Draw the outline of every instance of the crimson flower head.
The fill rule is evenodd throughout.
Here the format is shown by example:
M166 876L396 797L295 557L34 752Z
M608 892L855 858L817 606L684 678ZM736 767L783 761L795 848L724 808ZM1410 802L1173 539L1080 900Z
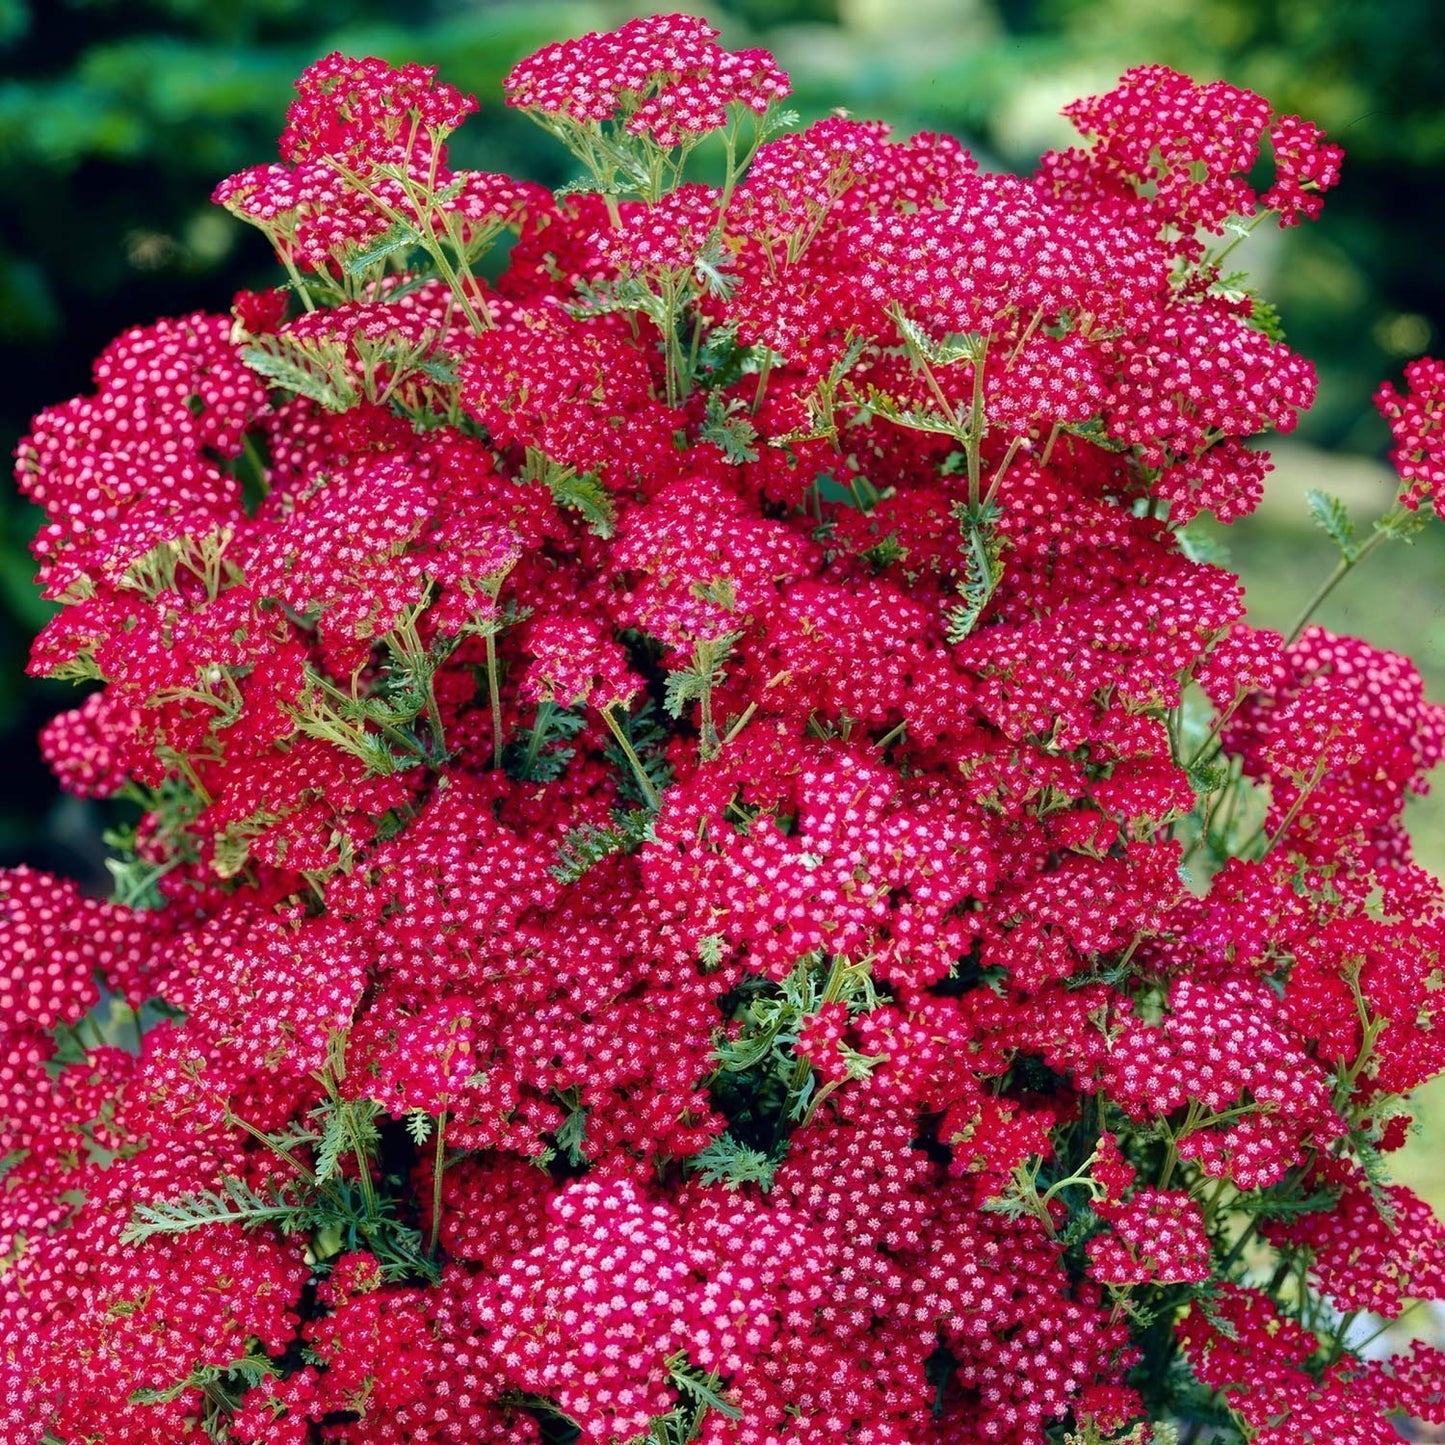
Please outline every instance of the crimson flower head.
M719 32L697 16L674 14L638 18L607 34L591 33L579 39L551 45L516 66L503 84L508 104L543 114L561 116L579 124L597 124L619 119L630 134L646 135L667 148L689 143L727 124L729 107L738 103L759 114L790 93L788 79L769 53L759 50L727 52L715 43Z
M1425 356L1407 364L1404 371L1406 387L1403 393L1386 381L1375 394L1375 404L1388 423L1394 443L1390 456L1403 485L1401 503L1414 511L1424 501L1432 501L1438 515L1445 519L1445 363Z
M1301 219L1317 219L1323 207L1323 192L1338 184L1344 153L1341 147L1326 142L1324 132L1312 123L1294 115L1277 118L1271 129L1270 138L1274 154L1276 175L1274 183L1261 198L1263 203L1278 213L1280 226L1297 225Z
M383 164L406 165L417 159L419 147L425 157L477 109L476 99L436 80L437 68L411 63L396 69L378 58L354 59L335 52L311 64L296 83L297 99L291 104L279 147L282 160L294 164L326 159L346 161L361 169Z
M1045 173L1064 189L1081 185L1106 190L1147 186L1157 218L1173 230L1179 248L1195 254L1194 232L1220 234L1231 217L1252 217L1260 205L1276 213L1281 227L1319 217L1324 192L1338 183L1344 153L1318 127L1296 116L1273 117L1266 99L1222 81L1200 84L1164 66L1150 65L1130 69L1111 92L1072 103L1064 112L1091 144L1044 157ZM1260 196L1247 179L1268 134L1275 160L1275 183Z

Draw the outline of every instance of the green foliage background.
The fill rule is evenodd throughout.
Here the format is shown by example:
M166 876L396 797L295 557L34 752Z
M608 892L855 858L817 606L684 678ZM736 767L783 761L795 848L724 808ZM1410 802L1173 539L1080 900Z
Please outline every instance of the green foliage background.
M1300 450L1285 453L1271 506L1229 537L1259 619L1277 626L1330 563L1328 543L1309 534L1299 495L1326 462L1366 514L1389 501L1383 430L1368 399L1375 384L1409 357L1445 344L1445 274L1436 258L1445 220L1445 12L1432 0L1346 5L1317 0L751 0L686 6L720 23L730 44L767 44L791 71L805 119L844 105L851 113L964 135L986 164L1029 168L1041 149L1070 138L1056 110L1070 98L1106 87L1126 66L1153 60L1248 86L1323 124L1348 150L1345 178L1319 225L1253 238L1245 260L1279 303L1290 341L1321 365L1322 397L1300 435L1351 463ZM542 0L0 0L0 428L8 452L35 410L86 388L92 355L124 326L199 307L224 310L234 289L274 278L264 244L206 199L220 176L271 156L294 76L331 48L439 64L448 80L477 93L484 107L456 143L458 162L560 183L569 173L561 148L500 104L500 80L516 60L549 40L615 24L648 6ZM29 861L99 880L98 820L86 806L58 798L32 742L42 718L76 700L72 689L27 683L22 672L29 638L46 618L25 548L34 518L8 485L0 497L0 741L8 767L0 804L0 862ZM1415 655L1445 697L1445 527L1429 538L1351 585L1322 619ZM1417 827L1425 860L1445 868L1445 815L1423 811Z

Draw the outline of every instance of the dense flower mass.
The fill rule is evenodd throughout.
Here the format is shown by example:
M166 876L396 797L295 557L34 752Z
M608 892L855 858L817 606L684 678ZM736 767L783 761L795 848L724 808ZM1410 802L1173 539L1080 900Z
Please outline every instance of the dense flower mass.
M34 645L33 671L98 684L42 738L63 786L116 808L113 900L27 869L0 879L0 1432L6 1441L673 1445L1041 1445L1392 1440L1397 1417L1445 1418L1445 1359L1426 1346L1363 1359L1359 1320L1445 1297L1445 1228L1386 1172L1416 1086L1445 1069L1438 1005L1445 891L1413 863L1401 811L1445 750L1445 718L1407 659L1302 622L1288 639L1245 624L1240 586L1184 530L1201 509L1228 521L1256 505L1269 461L1248 439L1292 427L1315 375L1224 261L1242 225L1311 219L1340 171L1337 147L1253 94L1149 66L1069 111L1083 138L1027 177L986 175L956 142L838 116L791 134L772 57L724 51L704 21L664 15L546 49L513 71L505 95L577 150L590 191L450 169L444 143L475 106L426 68L328 56L303 75L276 162L223 181L216 198L270 236L290 285L123 335L96 362L94 392L41 414L19 452L19 484L45 514L34 551L57 614ZM1405 497L1361 543L1326 497L1316 509L1351 566L1440 496L1442 368L1424 360L1382 395ZM1250 182L1267 140L1276 175L1262 194Z

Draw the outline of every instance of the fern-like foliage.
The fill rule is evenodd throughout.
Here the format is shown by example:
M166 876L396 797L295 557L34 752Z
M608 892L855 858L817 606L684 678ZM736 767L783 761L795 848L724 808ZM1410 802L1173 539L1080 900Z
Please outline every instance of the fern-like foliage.
M694 643L693 657L688 667L669 672L665 684L664 708L674 718L681 717L690 702L697 701L700 705L700 727L703 759L715 756L719 743L712 716L712 695L723 679L723 665L742 632L732 632L716 638L699 640Z
M562 775L576 750L565 745L587 725L584 711L562 708L550 703L542 703L532 728L524 731L508 745L503 754L503 767L514 781L543 783L554 781Z
M721 449L728 461L733 463L756 462L760 455L757 444L758 432L746 413L746 403L735 397L725 401L715 392L708 396L704 421L698 432L699 441L713 443Z
M268 1378L279 1378L281 1373L275 1363L263 1355L248 1354L223 1365L200 1365L183 1379L165 1387L143 1387L133 1391L129 1398L132 1403L151 1404L171 1403L191 1389L201 1390L207 1397L229 1410L234 1408L245 1391L259 1386Z
M565 884L575 883L600 861L614 853L631 851L653 837L652 828L655 815L650 809L639 808L630 810L614 809L612 825L605 826L589 823L569 831L559 847L557 860L549 870L558 881Z
M721 1377L715 1372L705 1372L688 1361L685 1353L680 1353L666 1360L669 1378L679 1395L678 1404L665 1414L654 1418L646 1433L633 1437L626 1445L690 1445L700 1437L708 1412L715 1411L731 1419L741 1418L741 1410L723 1396Z
M722 1184L733 1191L754 1183L765 1193L770 1189L780 1158L746 1145L727 1132L716 1138L703 1150L686 1161L686 1168L698 1175L705 1184Z
M588 1107L563 1099L564 1106L570 1110L566 1118L553 1135L557 1150L573 1168L582 1168L587 1162L587 1156L585 1152L586 1130L589 1114Z
M741 1418L743 1412L720 1394L721 1381L717 1371L705 1372L689 1362L683 1353L668 1359L667 1364L670 1378L680 1393L705 1410L712 1409L731 1419Z
M925 409L901 403L898 399L871 385L864 392L852 391L853 398L865 414L871 414L898 426L913 430L950 437L960 441L963 437L963 428L957 418L945 415L942 411Z
M421 241L421 233L409 223L399 219L380 235L347 255L341 268L348 277L364 276L374 268L379 272L384 269L384 263Z
M157 1236L180 1234L213 1226L274 1229L284 1236L304 1235L319 1268L341 1253L364 1248L376 1257L384 1278L393 1281L438 1280L439 1272L421 1238L420 1231L401 1217L396 1199L379 1192L372 1171L380 1145L378 1122L384 1107L372 1099L344 1097L339 1086L345 1075L345 1032L329 1039L326 1067L315 1075L325 1090L324 1101L284 1131L268 1135L234 1119L271 1150L279 1162L294 1170L296 1177L258 1187L238 1178L225 1177L218 1188L135 1205L121 1237L124 1244L140 1244ZM347 1155L354 1160L354 1170L342 1170ZM308 1167L299 1152L308 1151L314 1163Z
M1359 545L1356 540L1354 524L1343 501L1337 496L1313 488L1306 491L1306 503L1312 519L1334 542L1342 557L1351 562L1358 557Z
M136 1205L120 1238L123 1244L139 1244L157 1235L177 1234L214 1225L237 1225L247 1230L266 1224L287 1235L305 1232L315 1226L315 1205L299 1198L293 1186L279 1185L263 1193L241 1180L227 1177L220 1188Z
M309 399L328 410L345 411L357 403L359 395L349 370L344 346L338 340L302 339L279 333L260 337L241 350L242 361L256 374L276 386Z
M315 1178L320 1184L340 1176L342 1159L349 1153L357 1150L368 1159L373 1156L380 1137L376 1121L383 1111L381 1104L369 1099L355 1100L345 1099L317 1112L321 1115L321 1132L316 1144Z
M535 448L527 448L522 479L546 486L558 508L577 512L594 535L604 539L612 537L615 527L615 507L612 497L595 474L557 463Z
M947 618L947 636L951 643L961 642L971 634L992 598L1003 575L1002 557L1003 537L997 528L1002 512L993 502L983 502L976 506L961 503L954 506L954 516L959 521L963 539L963 571L956 587L963 601L948 611Z
M818 1093L816 1075L809 1060L794 1051L804 1023L828 1003L841 1002L852 1012L870 1011L880 1002L871 977L871 961L815 953L804 956L781 983L756 978L747 980L736 993L731 1018L741 1026L735 1037L723 1037L714 1050L718 1068L709 1085L714 1106L732 1122L726 1141L716 1141L699 1158L720 1182L763 1183L783 1157L791 1131L839 1085L831 1081ZM843 1047L847 1079L865 1078L878 1060Z
M401 1282L421 1278L433 1283L440 1275L423 1248L420 1232L399 1220L394 1200L373 1197L350 1179L333 1178L317 1189L303 1191L299 1185L285 1183L261 1192L240 1179L225 1178L220 1188L135 1206L121 1238L123 1243L138 1244L159 1235L173 1235L213 1226L270 1227L287 1236L306 1235L311 1239L314 1252L322 1265L339 1253L365 1248L376 1256L384 1279Z
M731 386L749 374L756 374L769 359L768 349L760 345L744 346L739 342L735 324L728 324L710 329L698 349L693 371L693 382L700 389L707 390Z
M574 293L581 299L567 307L570 314L580 319L610 314L639 313L646 316L663 331L667 329L670 318L669 307L640 277L624 274L614 278L600 281L577 280Z
M952 365L964 361L975 361L983 352L983 339L975 333L948 334L936 339L916 322L894 307L890 312L904 339L906 350L934 366Z

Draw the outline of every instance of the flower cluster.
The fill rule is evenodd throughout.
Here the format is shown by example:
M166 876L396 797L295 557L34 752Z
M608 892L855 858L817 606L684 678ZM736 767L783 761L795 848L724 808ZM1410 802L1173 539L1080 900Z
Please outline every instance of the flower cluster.
M504 85L508 104L546 116L563 116L579 124L598 124L622 118L626 133L649 137L662 148L678 147L727 124L729 107L738 103L760 114L789 93L787 78L766 51L727 52L717 45L718 32L701 19L686 14L634 19L615 31L551 45L516 66Z
M112 901L26 869L0 879L0 1416L5 1440L259 1445L703 1441L711 1445L1004 1445L1393 1439L1395 1413L1440 1419L1445 1361L1427 1347L1364 1361L1351 1322L1445 1295L1445 1229L1384 1168L1407 1131L1406 1093L1445 1068L1439 1007L1445 892L1412 861L1400 814L1445 749L1445 718L1406 659L1308 624L1287 639L1245 625L1240 587L1184 530L1201 508L1229 520L1256 504L1269 459L1246 440L1293 424L1315 377L1222 262L1241 223L1312 217L1340 159L1314 128L1244 92L1150 67L1069 111L1085 139L1028 177L986 175L956 142L836 116L795 134L773 108L787 84L768 55L727 53L700 19L663 15L542 51L509 77L506 96L574 147L595 188L561 194L448 166L444 143L474 106L425 68L330 56L303 75L277 163L230 178L216 194L274 242L290 286L126 334L99 358L92 393L41 414L19 452L19 484L44 513L35 553L58 614L35 643L32 670L94 685L42 740L63 786L115 809ZM1364 543L1320 500L1346 572L1438 493L1441 367L1423 361L1382 398L1407 496ZM1249 181L1268 133L1277 177L1261 195ZM684 163L717 130L720 175ZM505 265L480 264L511 230Z
M1441 515L1445 515L1445 494L1441 494L1445 478L1445 365L1431 358L1421 358L1405 367L1407 390L1403 396L1388 382L1381 387L1375 401L1388 421L1396 446L1391 455L1403 483L1402 502L1413 510L1424 500L1430 500Z

